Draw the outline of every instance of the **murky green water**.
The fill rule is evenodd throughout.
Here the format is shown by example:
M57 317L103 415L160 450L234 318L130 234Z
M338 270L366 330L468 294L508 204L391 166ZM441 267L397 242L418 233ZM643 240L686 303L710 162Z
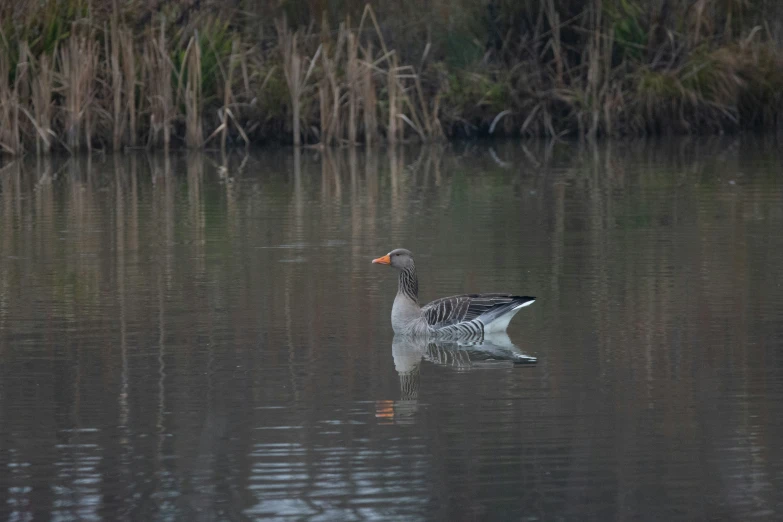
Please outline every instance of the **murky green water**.
M774 520L783 517L783 160L780 144L748 138L602 146L494 144L366 154L362 151L305 152L298 158L289 150L223 158L218 155L66 158L5 164L0 171L0 518L10 520L427 520ZM457 293L498 290L539 297L512 321L507 349L539 358L535 366L488 361L481 347L405 343L393 337L389 316L397 283L392 272L369 261L399 246L415 252L423 301Z

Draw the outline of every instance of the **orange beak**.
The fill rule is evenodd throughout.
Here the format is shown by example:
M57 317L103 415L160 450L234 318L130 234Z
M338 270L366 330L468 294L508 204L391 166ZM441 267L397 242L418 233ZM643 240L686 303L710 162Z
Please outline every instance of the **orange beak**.
M391 261L389 255L386 255L372 260L373 265L374 264L381 264L390 265Z

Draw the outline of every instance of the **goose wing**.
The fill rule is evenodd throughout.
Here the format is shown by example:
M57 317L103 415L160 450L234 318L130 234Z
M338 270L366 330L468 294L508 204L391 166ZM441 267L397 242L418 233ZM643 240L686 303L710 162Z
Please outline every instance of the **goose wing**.
M535 298L527 296L517 296L509 294L490 293L486 294L467 294L448 297L436 300L426 305L422 309L428 324L435 329L479 319L486 324L510 311L535 300Z

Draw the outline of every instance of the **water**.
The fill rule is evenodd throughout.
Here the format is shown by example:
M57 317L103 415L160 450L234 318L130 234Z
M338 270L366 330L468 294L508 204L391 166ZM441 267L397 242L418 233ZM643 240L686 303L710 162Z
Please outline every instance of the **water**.
M783 517L783 172L779 144L750 137L588 147L510 143L379 152L265 152L221 158L219 154L31 160L3 165L0 180L0 519L7 520L458 520L775 520ZM537 296L539 300L514 318L506 345L481 347L407 343L392 336L389 315L397 283L391 269L369 263L397 246L415 252L423 301L469 291L504 291ZM512 364L510 352L538 358L537 364Z

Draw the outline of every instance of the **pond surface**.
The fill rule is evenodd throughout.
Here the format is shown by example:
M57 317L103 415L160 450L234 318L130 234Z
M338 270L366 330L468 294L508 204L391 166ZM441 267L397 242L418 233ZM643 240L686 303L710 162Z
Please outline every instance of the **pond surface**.
M503 143L389 151L275 152L188 155L58 158L7 163L0 170L0 519L7 520L499 520L779 520L783 515L783 160L780 144L746 137L600 145ZM415 253L423 302L452 294L496 291L538 296L538 302L517 314L500 346L421 345L394 338L389 319L397 281L392 270L369 262L399 246ZM513 364L511 358L537 357L537 364Z

